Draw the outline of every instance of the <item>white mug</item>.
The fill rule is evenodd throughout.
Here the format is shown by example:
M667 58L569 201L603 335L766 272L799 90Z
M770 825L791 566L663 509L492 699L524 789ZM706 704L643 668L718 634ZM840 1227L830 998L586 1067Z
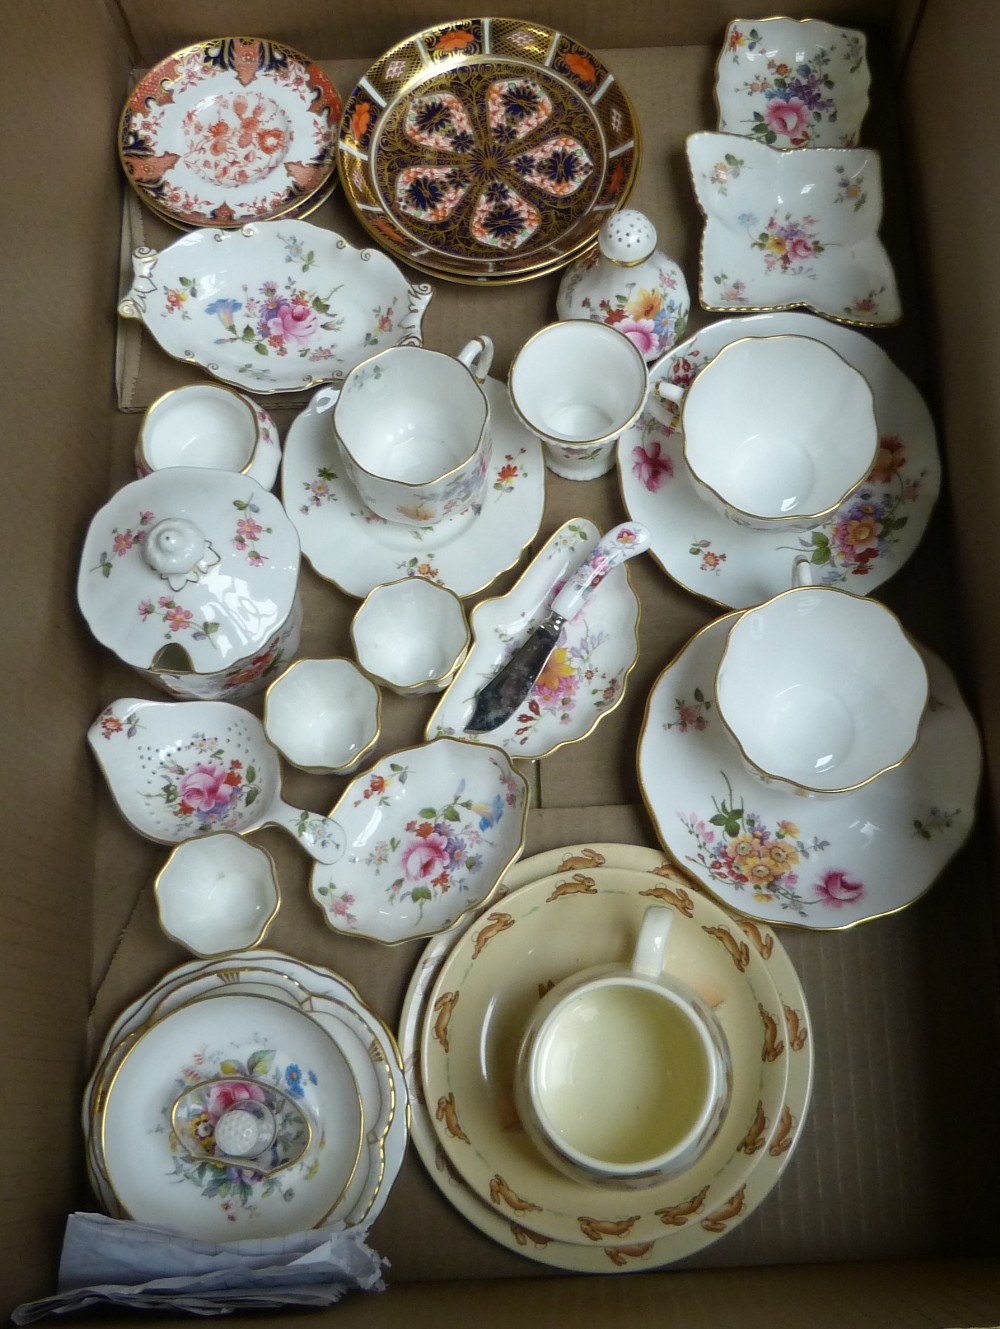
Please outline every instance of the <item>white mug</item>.
M878 435L872 392L864 377L831 348L812 338L786 334L743 338L727 345L699 371L688 386L656 378L650 400L679 402L684 461L699 497L730 520L753 529L799 531L813 528L835 512L866 479L877 459Z
M341 458L351 482L370 511L385 521L410 526L431 526L480 502L491 454L490 407L483 386L493 359L493 343L483 335L470 341L455 357L421 347L399 346L379 353L351 369L341 389L323 388L313 398L319 412L333 409L333 426Z
M877 601L828 586L810 586L806 560L796 560L793 588L740 615L731 626L717 672L715 691L720 720L753 774L767 783L781 781L797 794L813 796L851 792L905 761L916 746L929 688L925 663L893 613Z
M605 474L615 463L618 437L637 420L647 397L648 375L645 360L634 344L610 325L575 319L553 323L535 333L518 351L511 366L508 383L512 405L525 426L541 440L547 469L570 480L587 480Z
M574 975L555 986L537 1005L523 1035L515 1069L515 1099L524 1129L545 1158L563 1174L587 1184L630 1189L651 1186L690 1167L711 1143L722 1123L729 1101L730 1052L719 1021L700 995L662 971L673 914L664 906L653 906L645 914L631 964L604 966Z

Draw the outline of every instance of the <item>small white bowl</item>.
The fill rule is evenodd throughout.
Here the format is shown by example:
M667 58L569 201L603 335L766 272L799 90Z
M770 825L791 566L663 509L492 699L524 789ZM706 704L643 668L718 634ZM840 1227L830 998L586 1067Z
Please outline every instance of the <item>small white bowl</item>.
M347 773L353 771L379 738L381 720L381 698L377 687L346 657L297 660L270 685L265 696L263 722L268 737L289 763L312 774Z
M373 680L403 695L421 695L441 691L451 682L465 658L470 644L470 630L462 603L453 591L422 578L415 577L378 585L369 594L355 614L351 627L351 636L360 666Z
M234 833L226 832L183 842L174 849L154 882L160 923L164 933L197 956L207 958L254 947L262 941L280 905L280 893L274 860L266 850L250 844Z

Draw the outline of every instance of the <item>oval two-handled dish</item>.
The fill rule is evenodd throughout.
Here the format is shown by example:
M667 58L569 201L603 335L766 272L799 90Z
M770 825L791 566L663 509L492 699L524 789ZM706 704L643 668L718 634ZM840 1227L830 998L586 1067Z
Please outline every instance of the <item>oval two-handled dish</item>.
M381 252L355 249L337 234L306 222L275 221L248 225L238 230L202 229L181 238L161 252L142 247L133 252L133 285L117 307L121 317L140 319L168 355L200 365L218 379L257 394L299 390L342 379L360 361L392 346L421 343L421 320L432 293L430 284L411 285L394 262Z

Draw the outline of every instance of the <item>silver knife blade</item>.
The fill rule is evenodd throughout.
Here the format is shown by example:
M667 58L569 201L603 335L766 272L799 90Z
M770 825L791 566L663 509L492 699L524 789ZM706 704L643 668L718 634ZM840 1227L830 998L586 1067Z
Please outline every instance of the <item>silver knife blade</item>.
M481 733L492 732L508 720L515 712L529 694L558 640L565 620L561 615L551 614L540 623L500 670L477 694L473 714L464 726L467 732Z

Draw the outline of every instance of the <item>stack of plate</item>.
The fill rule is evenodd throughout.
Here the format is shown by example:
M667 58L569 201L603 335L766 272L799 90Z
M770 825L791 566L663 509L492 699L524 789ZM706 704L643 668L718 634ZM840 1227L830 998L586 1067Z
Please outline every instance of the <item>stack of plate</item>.
M808 1015L798 976L770 928L734 918L703 896L657 852L635 846L599 844L548 852L518 863L504 878L507 891L458 932L434 939L418 966L405 1001L399 1041L409 1082L415 1144L437 1186L470 1222L511 1250L563 1269L602 1272L640 1270L662 1266L701 1250L746 1218L770 1192L791 1156L809 1104L813 1064ZM628 962L645 909L658 902L676 909L665 968L701 993L717 1012L732 1053L732 1096L723 1126L705 1153L685 1173L642 1191L591 1187L562 1177L535 1150L519 1125L511 1091L519 1037L534 1004L552 984L593 965Z
M338 167L346 194L359 219L381 246L423 272L456 281L494 284L524 280L554 271L594 246L603 219L626 200L637 177L641 143L634 107L615 78L594 54L567 35L527 20L482 17L440 25L417 33L387 52L373 64L346 101L338 142Z
M369 1225L381 1211L405 1153L409 1112L400 1056L391 1032L343 978L275 951L236 952L217 961L192 963L173 971L123 1012L107 1035L82 1105L88 1169L96 1194L109 1214L173 1228L203 1241L279 1237L337 1220L348 1226ZM244 1095L241 1084L258 1085L297 1107L308 1123L308 1145L301 1155L280 1169L234 1164L205 1157L205 1150L183 1145L171 1126L172 1107L186 1089L221 1077L222 1090Z

